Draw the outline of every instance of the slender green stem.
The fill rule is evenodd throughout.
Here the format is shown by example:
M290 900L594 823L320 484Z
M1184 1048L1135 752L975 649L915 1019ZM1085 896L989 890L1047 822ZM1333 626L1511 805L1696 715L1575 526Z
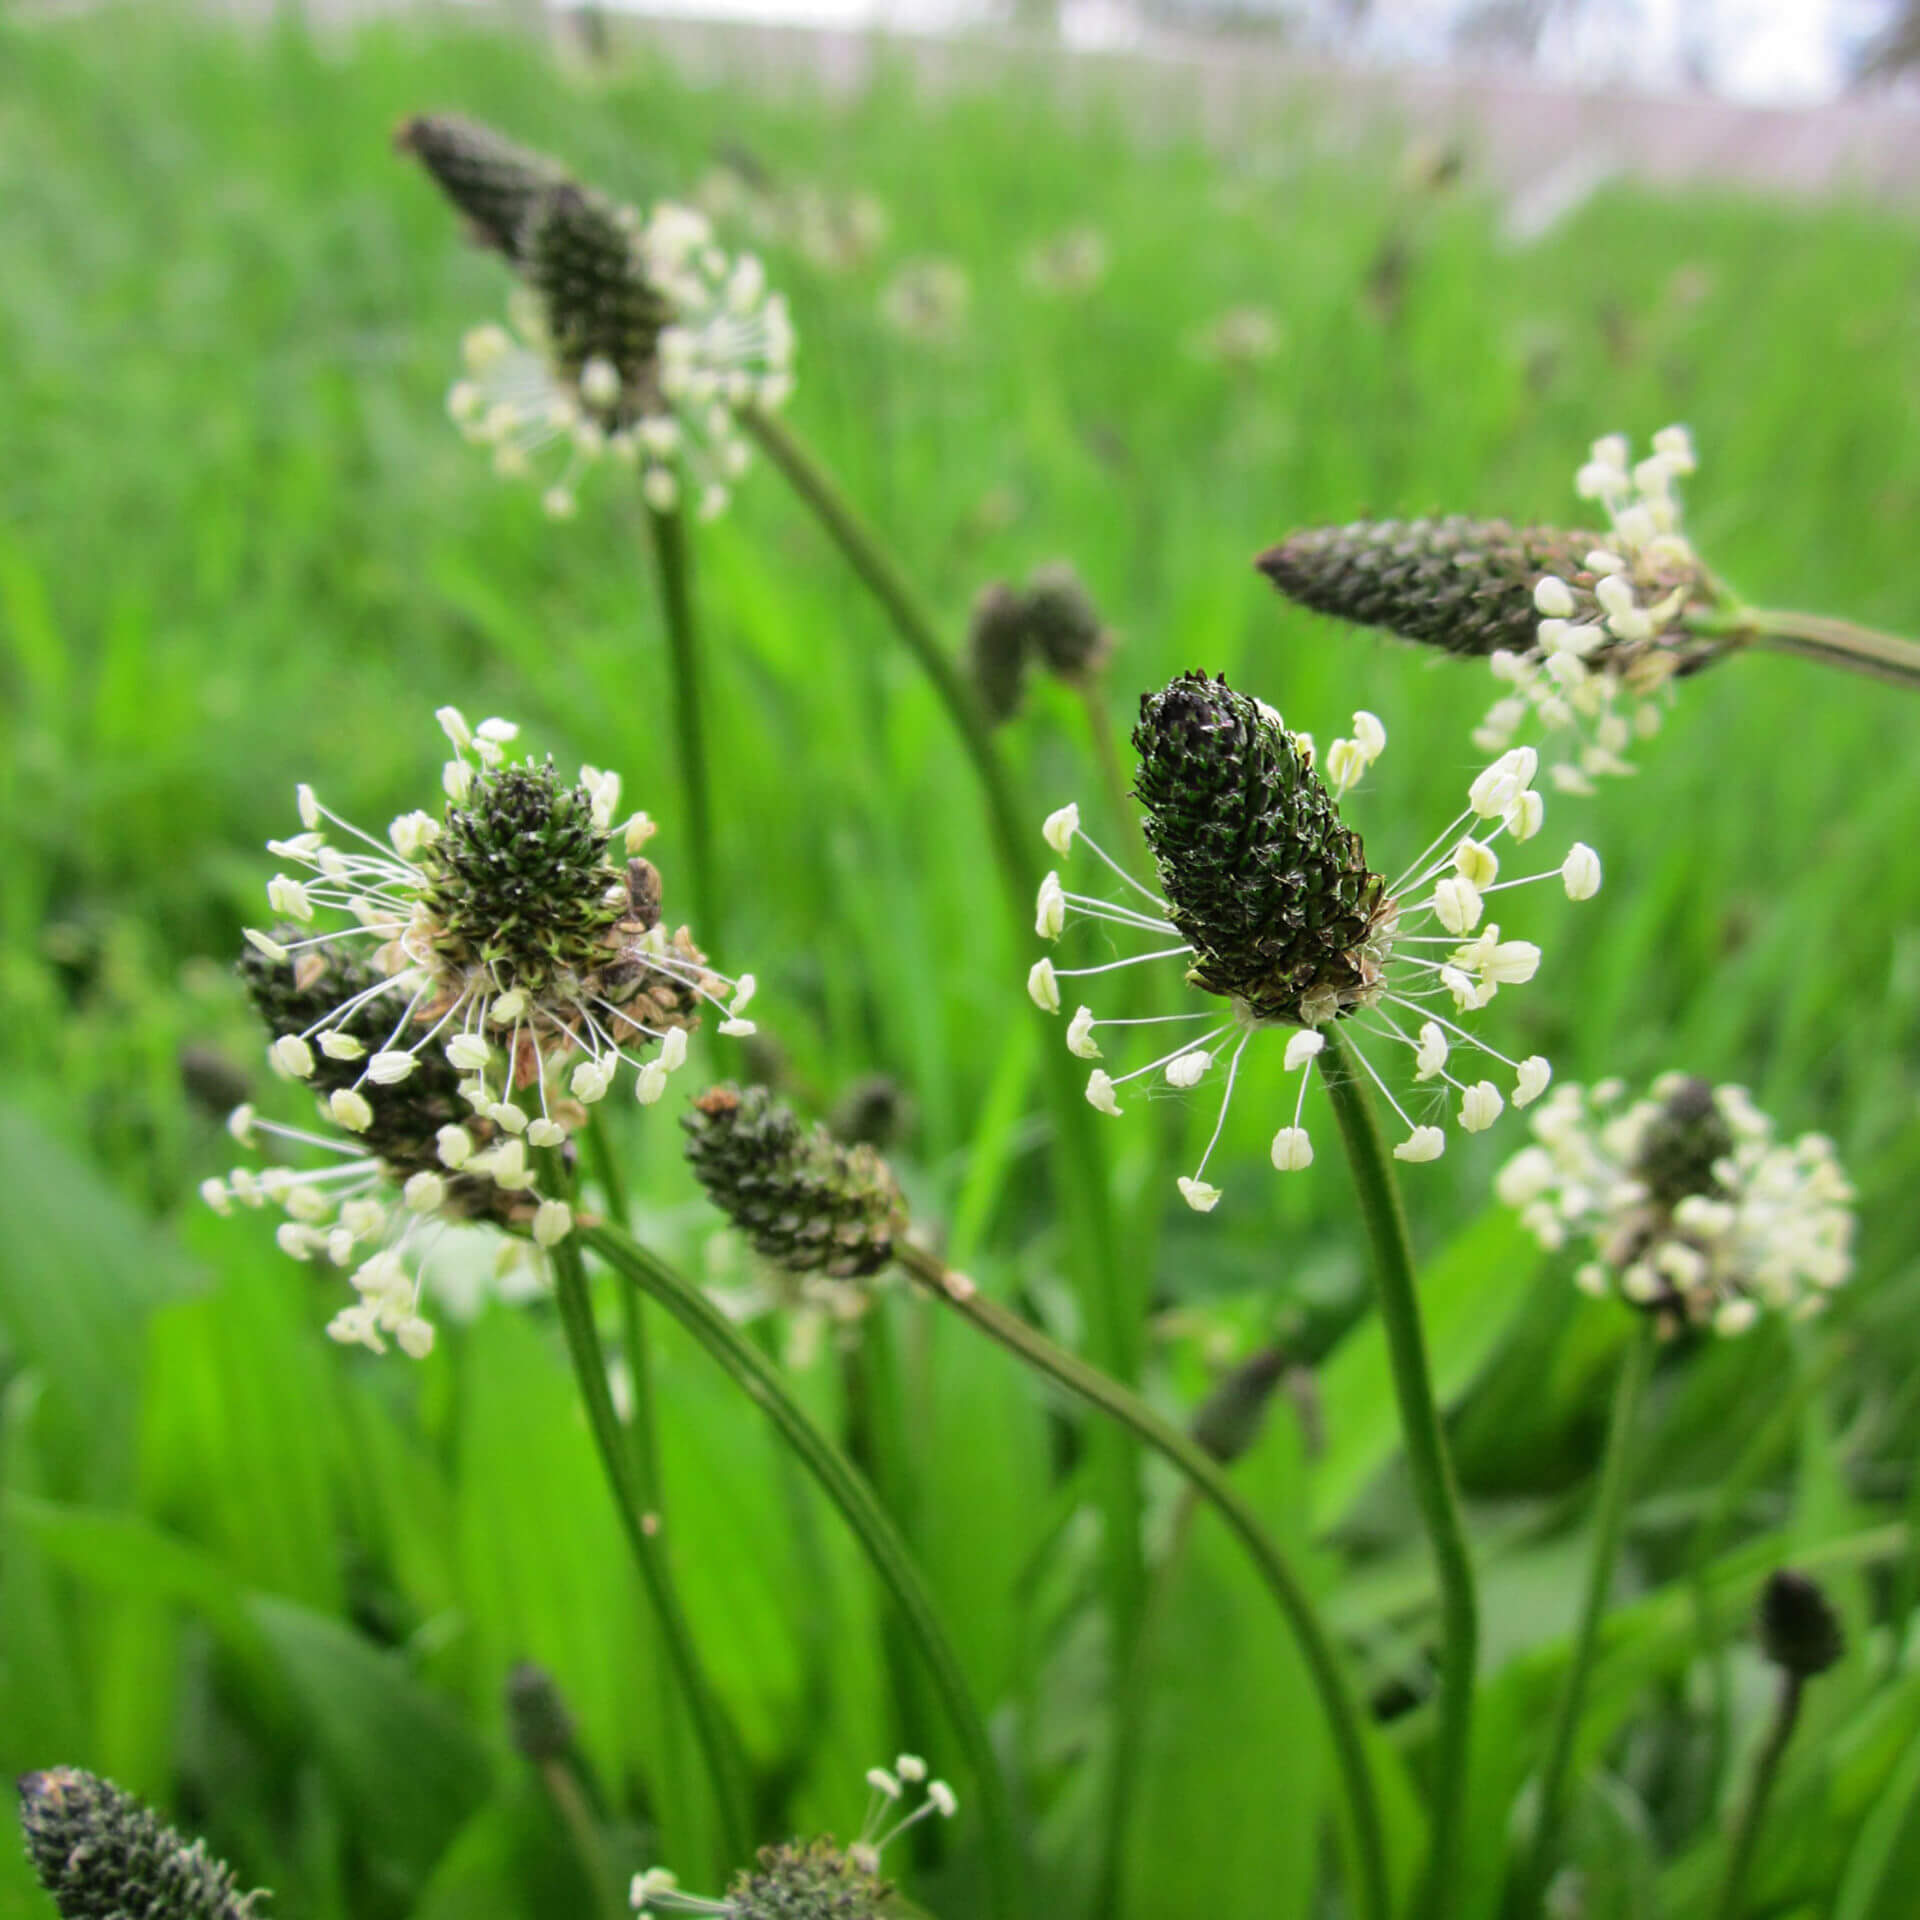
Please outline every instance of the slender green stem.
M986 808L990 839L1017 939L1031 928L1039 866L1031 848L1038 833L1026 822L983 711L930 618L878 535L859 517L822 465L782 421L755 409L742 416L762 448L817 519L879 604L940 698L973 766ZM1106 1372L1128 1382L1138 1378L1143 1303L1137 1298L1111 1222L1102 1150L1074 1063L1062 1046L1043 1047L1044 1081L1053 1128L1053 1165L1065 1231L1064 1240L1092 1355ZM1137 1629L1146 1584L1141 1549L1141 1497L1136 1450L1124 1433L1102 1433L1094 1442L1094 1471L1102 1508L1107 1562L1107 1594L1117 1658L1124 1661ZM1109 1802L1105 1843L1110 1856L1121 1844L1118 1789Z
M674 730L686 812L693 923L710 951L721 945L720 896L715 865L711 793L704 728L702 663L691 595L690 562L684 518L678 508L663 512L649 505L645 508L669 645Z
M905 1242L895 1242L895 1261L921 1286L993 1340L1082 1401L1122 1424L1140 1441L1168 1460L1218 1513L1248 1553L1295 1638L1328 1726L1352 1819L1363 1884L1361 1912L1380 1920L1389 1912L1389 1892L1378 1803L1365 1750L1360 1713L1347 1686L1335 1647L1306 1587L1218 1463L1129 1389L1097 1370L982 1293L972 1281L948 1268L935 1256Z
M696 1737L711 1783L727 1857L723 1872L746 1860L750 1841L733 1762L734 1752L718 1701L712 1693L656 1535L660 1517L643 1506L607 1380L605 1357L595 1323L577 1235L570 1235L548 1251L555 1275L557 1304L568 1347L604 1473L655 1616L677 1685L692 1716Z
M538 1762L538 1770L549 1797L567 1832L604 1920L626 1920L629 1908L598 1825L574 1774L564 1759L552 1755Z
M1797 1723L1803 1684L1802 1675L1784 1671L1772 1726L1755 1762L1752 1780L1729 1850L1726 1870L1715 1912L1716 1920L1740 1920L1744 1886L1762 1827L1764 1814L1783 1756Z
M622 1338L632 1397L631 1417L626 1423L634 1465L636 1490L645 1510L658 1510L661 1498L650 1345L640 1299L631 1289L621 1288ZM625 1177L600 1110L592 1109L584 1132L589 1162L600 1185L608 1217L625 1227L631 1220Z
M1404 1211L1374 1110L1343 1039L1328 1025L1317 1061L1337 1119L1374 1254L1376 1302L1384 1331L1411 1482L1433 1554L1442 1612L1442 1649L1437 1731L1431 1769L1432 1811L1429 1855L1418 1913L1441 1914L1458 1884L1469 1768L1478 1635L1475 1581L1455 1479L1434 1391Z
M1732 643L1787 653L1855 672L1893 684L1920 687L1920 645L1901 636L1881 632L1845 620L1800 612L1739 606L1726 611L1696 616L1686 622L1691 631L1727 637Z
M1624 1530L1632 1481L1631 1467L1637 1411L1652 1370L1657 1337L1656 1323L1647 1315L1634 1335L1617 1378L1596 1504L1586 1587L1569 1665L1562 1686L1542 1768L1531 1859L1530 1886L1537 1889L1546 1885L1559 1832L1578 1724Z
M938 1689L974 1777L986 1839L990 1911L1001 1920L1010 1920L1022 1910L1021 1860L1004 1785L990 1739L964 1671L908 1549L871 1490L793 1397L778 1369L693 1285L657 1256L615 1227L604 1225L585 1229L579 1237L626 1279L664 1307L689 1332L769 1418L847 1522L902 1615Z

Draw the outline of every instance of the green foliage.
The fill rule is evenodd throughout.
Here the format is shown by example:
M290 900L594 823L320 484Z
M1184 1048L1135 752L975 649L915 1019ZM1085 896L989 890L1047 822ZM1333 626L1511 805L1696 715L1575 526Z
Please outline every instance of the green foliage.
M685 916L667 676L630 487L595 479L562 529L447 425L462 331L501 309L508 277L399 162L389 129L440 103L557 156L611 195L691 192L719 154L763 181L762 205L882 195L892 237L864 257L827 254L797 224L760 242L802 338L794 420L883 527L959 644L981 583L1068 555L1110 624L1113 652L1092 699L1117 741L1144 691L1195 665L1328 738L1366 707L1386 720L1371 814L1431 822L1489 685L1471 666L1353 634L1282 604L1249 557L1293 527L1435 513L1556 523L1594 435L1689 422L1704 457L1688 505L1699 546L1753 599L1920 629L1910 530L1920 510L1909 222L1851 206L1797 208L1610 188L1540 243L1508 251L1472 188L1439 197L1395 184L1391 151L1331 149L1307 104L1226 156L1093 91L1072 118L1013 75L990 93L914 91L883 63L836 104L695 87L641 55L569 79L514 40L386 25L335 45L279 25L255 39L128 13L0 26L0 1751L8 1769L103 1769L199 1832L306 1920L594 1911L550 1793L512 1748L502 1693L516 1661L536 1659L558 1683L614 1867L664 1860L716 1887L742 1862L717 1858L713 1812L542 1303L484 1301L422 1368L328 1347L340 1281L292 1265L255 1215L217 1222L192 1202L196 1181L228 1164L217 1110L243 1093L288 1120L230 965L241 922L258 919L266 838L311 778L354 819L377 822L417 803L439 758L432 708L507 714L562 765L615 766L661 828L669 924ZM1673 1354L1653 1386L1620 1603L1605 1623L1570 1825L1602 1912L1703 1911L1771 1689L1743 1640L1766 1574L1791 1561L1840 1606L1849 1649L1789 1751L1750 1887L1770 1908L1900 1913L1920 1832L1920 1697L1901 1650L1920 1575L1920 867L1911 857L1913 710L1820 668L1737 658L1680 687L1639 774L1584 804L1608 885L1584 938L1548 902L1529 929L1547 954L1495 1040L1567 1077L1743 1079L1786 1130L1833 1134L1862 1193L1855 1284L1817 1327ZM803 1109L882 1069L912 1093L917 1129L889 1154L917 1211L978 1282L1079 1333L1031 1115L1042 1044L1018 985L1032 957L1001 926L966 765L925 688L771 472L696 542L729 952L761 981L757 1013ZM1155 1312L1147 1332L1155 1397L1191 1410L1222 1368L1277 1338L1312 1380L1237 1467L1315 1582L1382 1715L1377 1738L1395 1872L1420 1849L1432 1580L1411 1519L1348 1195L1331 1165L1283 1185L1267 1169L1279 1051L1252 1050L1213 1167L1229 1198L1204 1222L1165 1204L1211 1112L1173 1106L1114 1137L1113 1197ZM898 1360L902 1520L994 1719L1033 1836L1032 1910L1079 1909L1095 1849L1113 1673L1096 1585L1086 1426L918 1301L883 1300ZM1438 1377L1486 1570L1487 1672L1461 1913L1498 1911L1503 1853L1564 1667L1587 1515L1582 1497L1622 1321L1482 1208L1506 1128L1407 1178ZM947 1729L881 1654L881 1606L844 1536L760 1422L672 1328L652 1328L665 1535L767 1838L847 1830L862 1768L904 1744L940 1764ZM1208 1519L1150 1483L1156 1663L1140 1680L1142 1767L1121 1864L1131 1911L1310 1913L1333 1778L1291 1653ZM737 1239L717 1232L664 1115L612 1117L646 1234L722 1286L753 1278ZM1038 675L998 739L1043 805L1077 798L1104 842L1138 846L1105 815L1081 692ZM963 1810L886 1864L917 1898L953 1917L979 1910L979 1850ZM901 339L880 294L906 259L957 263L974 285L972 318L941 343ZM1024 274L1025 253L1073 226L1107 235L1110 267L1089 291L1048 293ZM829 1426L846 1425L843 1371L806 1322L778 1323L797 1388ZM1269 309L1274 359L1224 365L1196 344L1234 306ZM0 1848L0 1916L41 1916L23 1860ZM447 1248L484 1296L485 1243ZM1390 249L1404 263L1390 302L1369 297Z

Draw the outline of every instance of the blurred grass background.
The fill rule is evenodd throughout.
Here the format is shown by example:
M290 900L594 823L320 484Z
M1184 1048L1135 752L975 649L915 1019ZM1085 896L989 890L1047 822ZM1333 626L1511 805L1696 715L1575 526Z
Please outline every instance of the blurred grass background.
M1416 178L1394 142L1332 141L1308 103L1232 154L1130 126L1118 104L1063 114L1037 81L931 103L887 71L850 105L689 87L643 52L567 76L516 38L390 23L319 43L288 22L250 36L123 9L31 28L0 15L0 1136L1 1760L104 1769L198 1826L291 1916L590 1913L563 1831L506 1738L501 1687L521 1656L558 1676L623 1859L666 1857L711 1888L711 1830L545 1308L486 1306L422 1367L333 1350L319 1335L339 1284L279 1258L264 1221L218 1222L191 1197L230 1157L217 1109L265 1077L229 965L303 778L349 817L377 824L434 790L437 703L517 717L532 748L622 769L672 893L676 803L663 648L634 505L606 475L559 528L457 438L441 409L463 329L501 311L505 280L388 144L395 120L422 107L476 113L627 198L685 195L722 159L784 192L877 195L888 232L871 256L833 269L777 238L760 242L802 335L795 419L897 546L957 639L981 583L1070 557L1119 631L1109 723L1180 667L1221 668L1323 738L1372 707L1392 743L1354 814L1379 862L1422 845L1466 779L1486 678L1285 609L1248 562L1297 523L1439 510L1564 519L1587 440L1685 419L1704 457L1688 498L1696 544L1753 599L1920 630L1920 233L1906 214L1604 189L1534 245L1505 247L1488 193ZM1786 1130L1832 1132L1862 1192L1858 1278L1827 1322L1678 1356L1661 1374L1635 1507L1626 1615L1595 1697L1606 1784L1582 1808L1598 1913L1693 1912L1765 1693L1751 1659L1718 1657L1753 1570L1796 1555L1842 1566L1854 1654L1821 1696L1759 1875L1784 1913L1880 1913L1920 1838L1920 1693L1898 1666L1917 1570L1904 1533L1919 1426L1920 783L1906 698L1787 660L1751 659L1690 684L1636 777L1554 815L1603 851L1608 886L1592 909L1526 903L1548 963L1493 1036L1575 1078L1684 1069L1748 1084ZM1071 1334L1033 1120L1037 1047L1060 1039L1026 1004L965 767L923 685L775 475L757 472L696 550L712 682L727 967L753 969L796 1090L818 1107L875 1070L909 1090L918 1121L898 1160L926 1219L953 1221L955 1257ZM1279 1050L1256 1052L1215 1169L1228 1201L1198 1221L1171 1188L1213 1122L1209 1100L1111 1131L1115 1203L1152 1275L1155 1397L1189 1407L1222 1361L1280 1330L1321 1367L1313 1419L1282 1413L1241 1472L1287 1535L1319 1534L1327 1602L1417 1763L1427 1597L1368 1326L1356 1225L1337 1163L1282 1184L1267 1169ZM1494 1857L1575 1605L1585 1484L1623 1318L1583 1302L1484 1206L1512 1121L1407 1183L1487 1573L1488 1769L1467 1912L1488 1911ZM918 1544L986 1700L1034 1836L1036 1901L1084 1884L1108 1674L1084 1601L1093 1564L1075 1431L994 1357L898 1300ZM667 1339L662 1386L676 1565L754 1766L763 1836L855 1822L863 1766L941 1732L908 1725L851 1552L721 1383ZM1313 1911L1326 1768L1301 1679L1228 1550L1203 1527L1169 1573L1127 1894L1140 1915ZM692 1193L666 1109L620 1115L652 1236L721 1281L746 1275ZM1040 683L1004 739L1041 811L1076 796L1109 841L1078 702ZM972 299L949 339L902 338L880 304L903 262L957 263ZM1036 288L1026 254L1082 225L1104 237L1108 272L1078 295ZM917 1895L964 1916L978 1867L963 1822L922 1858ZM1269 312L1273 357L1227 365L1198 345L1226 312ZM1693 1605L1690 1569L1740 1548L1717 1622ZM0 1915L45 1911L0 1847ZM797 1377L840 1419L831 1342Z

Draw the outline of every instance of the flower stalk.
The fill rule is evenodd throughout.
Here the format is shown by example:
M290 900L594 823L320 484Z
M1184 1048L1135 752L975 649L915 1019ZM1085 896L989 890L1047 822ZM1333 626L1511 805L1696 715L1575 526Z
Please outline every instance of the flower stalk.
M1023 814L984 710L892 556L801 439L764 407L748 407L741 423L816 518L887 615L896 633L933 686L972 764L986 810L989 838L1017 935L1024 937L1038 876L1022 824ZM1053 1168L1058 1184L1067 1253L1092 1355L1102 1370L1126 1382L1138 1377L1140 1314L1113 1230L1102 1154L1075 1070L1057 1048L1046 1048L1044 1084L1053 1127ZM1134 1447L1122 1434L1096 1438L1094 1468L1105 1525L1108 1601L1117 1646L1123 1657L1137 1630L1146 1590L1141 1552L1141 1499ZM1109 1849L1121 1845L1116 1813L1110 1816Z
M926 1292L1034 1370L1127 1429L1137 1440L1162 1456L1214 1507L1249 1555L1291 1631L1325 1716L1352 1823L1361 1880L1360 1912L1380 1920L1390 1911L1380 1815L1357 1707L1348 1688L1333 1641L1307 1589L1220 1465L1197 1443L1161 1417L1137 1395L1054 1342L984 1294L967 1276L953 1271L929 1251L904 1240L895 1247L895 1262Z
M1632 1481L1633 1440L1639 1406L1651 1374L1658 1337L1657 1323L1648 1317L1636 1328L1616 1382L1596 1504L1586 1586L1572 1653L1556 1709L1542 1769L1533 1840L1530 1884L1537 1889L1546 1885L1563 1815L1574 1744L1625 1526Z
M1920 687L1920 643L1837 618L1800 612L1739 606L1689 617L1686 624L1691 632L1725 640L1730 648L1746 646L1792 655L1897 685Z
M1405 1215L1382 1135L1347 1045L1331 1025L1316 1061L1339 1127L1374 1256L1376 1301L1385 1334L1408 1466L1418 1509L1431 1543L1441 1604L1442 1646L1438 1722L1431 1769L1431 1828L1426 1872L1416 1911L1423 1916L1440 1915L1458 1879L1469 1769L1473 1700L1478 1654L1478 1614L1475 1581L1457 1488L1437 1404L1418 1299Z
M701 1292L664 1261L619 1229L605 1223L582 1228L578 1243L591 1248L630 1284L664 1307L762 1410L846 1521L899 1610L931 1675L974 1774L987 1844L988 1910L995 1920L1012 1920L1021 1910L1022 1864L1005 1789L991 1742L968 1681L911 1554L875 1496L794 1398L777 1368Z
M722 1866L743 1856L750 1841L735 1763L737 1749L707 1678L658 1539L658 1512L647 1506L636 1480L634 1459L612 1401L605 1357L595 1322L577 1235L571 1233L550 1250L558 1309L571 1360L605 1476L649 1600L678 1689L686 1703L712 1791L725 1857Z
M684 515L678 505L662 510L648 502L645 511L668 642L674 732L688 834L688 864L695 922L714 946L721 944L719 909L723 896L715 866L712 796L705 737L703 662L691 591L691 569Z

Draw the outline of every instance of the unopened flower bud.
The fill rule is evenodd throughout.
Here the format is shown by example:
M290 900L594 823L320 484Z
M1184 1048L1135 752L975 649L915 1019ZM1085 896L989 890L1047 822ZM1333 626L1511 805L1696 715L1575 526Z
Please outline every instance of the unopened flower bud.
M1819 1585L1811 1578L1789 1569L1778 1569L1768 1578L1760 1597L1756 1624L1762 1648L1767 1660L1801 1679L1817 1675L1837 1664L1844 1654L1844 1638L1839 1618Z
M713 1203L748 1234L757 1252L790 1272L822 1271L840 1279L877 1273L892 1257L894 1241L906 1226L906 1206L889 1167L869 1146L841 1146L822 1128L805 1131L791 1109L763 1089L720 1086L700 1097L682 1121L689 1135L688 1160Z
M395 133L395 147L414 155L467 220L474 239L518 263L523 257L524 231L529 213L541 195L565 179L564 171L553 161L518 146L481 123L455 115L427 114L408 118Z

